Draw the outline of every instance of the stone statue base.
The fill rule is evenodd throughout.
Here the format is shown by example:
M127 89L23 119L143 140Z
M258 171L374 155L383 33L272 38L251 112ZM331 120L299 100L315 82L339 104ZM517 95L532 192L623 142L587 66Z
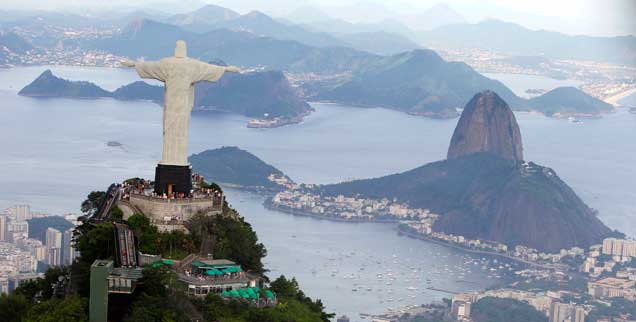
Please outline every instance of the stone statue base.
M191 166L186 166L168 165L158 164L156 168L154 187L154 191L160 196L164 194L168 195L172 193L178 194L183 193L186 197L191 193L192 187L192 171Z

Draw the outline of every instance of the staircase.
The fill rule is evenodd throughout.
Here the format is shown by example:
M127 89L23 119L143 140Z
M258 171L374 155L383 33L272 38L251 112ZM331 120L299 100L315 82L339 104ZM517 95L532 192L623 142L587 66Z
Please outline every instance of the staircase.
M199 257L195 254L190 254L184 258L180 263L178 267L176 268L177 272L182 272L194 261Z

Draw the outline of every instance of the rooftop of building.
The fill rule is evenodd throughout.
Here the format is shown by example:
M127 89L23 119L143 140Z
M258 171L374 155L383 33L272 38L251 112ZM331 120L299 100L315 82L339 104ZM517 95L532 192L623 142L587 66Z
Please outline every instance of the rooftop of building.
M619 288L631 288L635 286L636 285L636 281L634 281L612 277L608 277L597 281L592 283L603 285L607 286Z

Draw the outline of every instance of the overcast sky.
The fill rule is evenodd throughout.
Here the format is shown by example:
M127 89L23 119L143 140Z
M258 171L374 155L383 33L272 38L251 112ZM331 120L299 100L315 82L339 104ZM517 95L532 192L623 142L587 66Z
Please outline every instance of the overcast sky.
M495 18L518 23L530 28L553 30L571 34L604 35L615 35L636 34L636 0L449 0L444 2L471 22L477 22L486 18ZM1 9L26 9L69 10L76 11L114 9L118 10L146 8L174 13L195 9L207 3L222 5L242 13L253 10L259 10L273 15L282 16L301 6L312 5L320 8L333 9L338 6L344 16L363 21L366 17L356 15L352 8L358 3L369 3L378 5L397 15L407 14L426 9L440 2L439 0L306 0L138 0L4 0Z

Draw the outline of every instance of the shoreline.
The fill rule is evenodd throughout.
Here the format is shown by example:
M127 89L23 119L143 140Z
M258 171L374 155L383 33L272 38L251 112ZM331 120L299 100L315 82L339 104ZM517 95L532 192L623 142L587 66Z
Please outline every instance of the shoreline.
M430 242L438 245L455 249L467 253L479 255L492 256L503 258L533 267L546 268L544 269L556 270L564 267L547 264L542 264L529 261L500 253L473 249L438 240L424 235L400 228L400 226L396 225L396 231L400 234L410 238L417 239L426 242ZM270 198L268 198L263 202L263 206L267 209L277 211L295 216L307 217L315 219L346 223L367 223L390 224L399 224L399 220L352 220L314 214L304 211L297 211L285 208L273 206Z
M267 198L263 203L263 205L266 209L271 210L277 211L288 214L296 216L307 217L316 219L321 220L325 220L337 222L352 223L385 223L383 224L394 223L396 224L400 221L396 219L378 220L347 219L335 217L319 215L303 211L296 211L291 209L274 206L271 201L271 198Z
M310 107L310 108L295 116L287 117L276 118L272 120L262 119L253 119L249 120L247 124L247 128L259 129L264 128L276 128L284 126L302 123L307 116L311 115L311 113L316 112L314 108Z
M398 232L410 238L431 242L439 245L448 247L463 251L464 252L475 254L499 257L514 261L522 264L554 270L558 269L559 267L554 266L547 264L541 264L532 262L504 254L493 252L472 249L464 247L450 243L442 241L417 233L403 229L398 226Z

